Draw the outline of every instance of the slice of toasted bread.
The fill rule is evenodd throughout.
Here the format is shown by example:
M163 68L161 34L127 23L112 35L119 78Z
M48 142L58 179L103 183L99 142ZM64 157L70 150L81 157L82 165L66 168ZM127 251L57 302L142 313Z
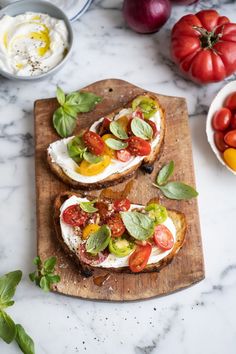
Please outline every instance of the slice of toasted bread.
M158 98L149 92L142 94L154 99L157 103L158 101L161 118L160 127L160 138L157 144L152 150L150 154L137 164L126 170L121 173L115 173L111 175L106 178L93 183L84 183L76 181L69 177L57 163L53 162L50 155L47 150L47 160L50 167L53 173L63 181L64 183L69 185L74 188L84 190L95 190L109 187L123 182L128 179L132 177L139 167L142 166L144 171L151 174L153 168L151 167L157 158L161 151L163 145L165 132L165 113L159 103ZM123 108L130 107L131 101L125 107L121 107L107 115L109 118L113 119L118 112Z
M60 222L60 209L63 203L69 198L74 195L80 197L84 195L73 192L64 192L57 196L54 202L53 217L57 240L63 249L77 264L81 273L82 274L87 277L92 276L94 269L102 269L110 272L127 273L132 273L128 266L119 268L110 268L94 267L86 264L82 262L77 254L71 251L67 245L64 241L62 236ZM158 271L167 265L173 260L175 256L184 244L186 231L187 227L185 215L180 212L172 210L168 210L168 215L172 220L175 226L176 230L176 241L172 250L167 256L158 262L153 264L147 265L142 272L143 273L153 272ZM95 198L86 196L86 198L91 199Z

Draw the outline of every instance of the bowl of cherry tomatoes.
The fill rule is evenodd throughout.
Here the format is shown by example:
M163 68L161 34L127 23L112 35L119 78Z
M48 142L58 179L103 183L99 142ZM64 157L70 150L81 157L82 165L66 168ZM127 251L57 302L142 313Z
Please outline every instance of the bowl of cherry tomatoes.
M219 161L229 170L236 175L236 81L232 81L223 87L216 96L213 101L209 109L207 119L206 129L208 141L211 147Z

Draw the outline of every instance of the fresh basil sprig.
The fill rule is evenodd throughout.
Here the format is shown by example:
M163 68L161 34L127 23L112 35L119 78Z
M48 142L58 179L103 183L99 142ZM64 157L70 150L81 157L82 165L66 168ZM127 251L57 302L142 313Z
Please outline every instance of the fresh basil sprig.
M111 237L111 233L110 228L106 225L104 225L100 227L99 230L91 234L86 243L86 251L94 255L96 255L100 252L104 250L108 245Z
M38 256L34 258L33 263L37 266L37 270L29 274L29 277L31 281L36 283L37 287L38 286L46 292L51 290L50 289L52 284L60 282L60 276L55 274L54 275L56 262L57 261L56 257L50 257L43 262L41 260Z
M123 222L130 235L134 237L135 239L140 240L145 240L151 236L152 235L153 235L155 223L154 222L150 217L146 215L136 211L131 211L129 212L121 212L120 214Z
M152 184L156 187L162 191L162 192L167 198L177 200L186 200L194 198L198 196L198 192L192 187L186 184L181 182L175 181L168 182L169 177L173 174L174 170L174 163L172 160L171 162L164 166L162 168L158 174L156 181L156 184Z
M153 134L153 130L149 124L142 119L138 118L134 118L131 123L131 129L134 135L141 138L145 140L149 140L152 138Z
M12 297L14 296L17 286L21 280L22 276L22 272L19 270L17 270L4 275L0 279L0 338L9 344L15 339L21 350L25 354L35 354L34 343L33 341L25 331L23 327L19 324L15 324L11 317L5 312L5 308L14 304Z
M128 135L127 134L121 125L116 121L112 121L110 124L109 128L112 134L122 140L127 139L128 139Z
M109 139L106 139L105 144L110 148L114 150L120 150L124 149L128 147L128 143L126 142L125 142L111 138L107 138Z
M70 94L66 95L60 87L57 87L56 95L60 107L54 112L53 117L53 123L54 127L59 135L64 138L72 134L76 126L77 122L77 117L79 113L83 113L91 111L95 106L95 105L101 101L101 97L89 92L74 92Z
M75 136L72 140L68 142L67 146L67 150L69 155L77 164L81 162L84 159L90 163L97 163L103 160L101 156L97 156L87 151L87 147L85 145L81 136Z
M82 210L88 213L93 213L99 210L95 207L94 208L94 203L97 201L95 200L92 201L86 202L80 202L79 204Z

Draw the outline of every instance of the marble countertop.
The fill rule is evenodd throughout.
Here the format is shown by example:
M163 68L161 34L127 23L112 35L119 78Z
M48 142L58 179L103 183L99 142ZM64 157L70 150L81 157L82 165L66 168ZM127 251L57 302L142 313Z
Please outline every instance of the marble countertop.
M232 0L221 0L202 1L197 5L188 7L174 7L171 18L161 32L151 35L139 35L126 28L120 10L121 0L95 0L88 12L78 21L72 24L75 34L75 46L72 58L62 70L53 77L36 83L16 82L0 79L0 212L1 219L0 246L1 274L17 269L23 269L24 276L15 296L15 305L7 311L18 322L22 323L35 342L36 354L71 354L75 353L120 354L197 354L201 353L216 354L234 354L236 345L236 279L236 221L235 176L225 169L216 159L207 142L205 131L206 112L214 96L224 83L200 87L184 79L170 60L168 44L171 26L185 13L211 7L219 10L236 22L236 3ZM66 297L51 293L47 295L28 281L28 273L33 270L32 260L36 253L35 189L34 180L34 140L33 103L35 99L54 96L56 85L60 85L65 91L72 91L100 79L113 77L124 79L147 89L164 94L186 97L189 111L197 186L199 193L199 204L206 273L205 280L183 291L167 296L144 301L129 303L117 303L95 302ZM11 354L20 352L15 344L8 345L0 341L0 353Z

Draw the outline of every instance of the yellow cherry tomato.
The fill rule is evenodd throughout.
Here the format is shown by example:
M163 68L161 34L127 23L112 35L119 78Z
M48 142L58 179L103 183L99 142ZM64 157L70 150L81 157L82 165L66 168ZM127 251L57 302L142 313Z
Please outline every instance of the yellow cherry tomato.
M127 116L124 116L120 117L120 118L116 120L126 132L127 134L128 130L129 118Z
M229 148L225 150L223 154L224 158L224 159L226 163L232 170L236 171L236 149L232 148Z
M114 150L110 148L105 144L104 154L109 156L114 159L115 157L115 150ZM111 138L116 139L116 137L114 135L110 134L106 134L102 136L102 140L105 142L107 139Z
M100 228L100 226L96 224L89 224L83 229L82 233L82 237L84 240L89 238L90 235L95 232L99 230Z
M76 171L82 175L87 176L93 176L98 174L104 171L106 167L110 164L111 160L110 156L106 155L104 155L103 157L102 155L102 159L100 162L91 164L85 160L83 160L79 166L79 167L76 168Z

